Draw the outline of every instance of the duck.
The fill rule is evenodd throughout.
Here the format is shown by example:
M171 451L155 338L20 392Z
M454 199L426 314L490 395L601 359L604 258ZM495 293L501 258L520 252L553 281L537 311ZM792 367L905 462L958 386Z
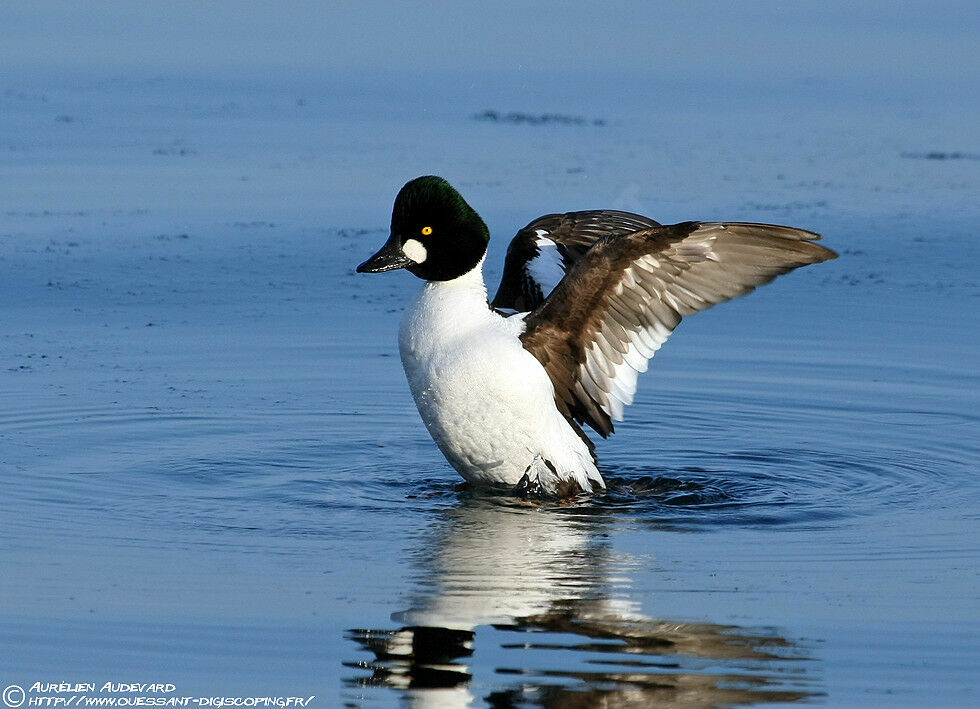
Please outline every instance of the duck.
M518 231L507 248L500 284L490 300L483 272L490 236L486 223L447 179L428 174L408 181L397 194L392 210L390 234L378 252L356 267L356 273L379 273L403 269L424 281L418 294L403 313L398 333L399 353L411 393L425 427L443 455L470 487L509 490L520 495L564 498L605 492L595 446L583 427L606 439L632 403L640 375L683 318L747 293L796 268L833 259L838 254L818 244L820 234L792 227L758 223L689 221L666 226L644 216L614 209L545 214Z

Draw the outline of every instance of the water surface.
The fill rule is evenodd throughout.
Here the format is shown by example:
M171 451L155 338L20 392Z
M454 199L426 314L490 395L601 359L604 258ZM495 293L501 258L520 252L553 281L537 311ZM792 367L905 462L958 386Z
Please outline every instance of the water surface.
M909 9L886 22L850 11L848 24L803 5L780 21L725 15L702 30L720 43L722 24L781 47L785 32L801 33L802 50L777 63L751 41L740 59L681 52L682 43L581 57L552 47L548 67L524 65L521 34L503 32L511 60L499 59L486 44L435 72L414 72L399 60L400 32L374 60L339 35L365 18L353 7L327 18L309 7L285 17L263 5L247 18L219 3L195 16L123 14L128 27L172 44L117 37L113 56L70 10L3 10L18 40L8 45L0 98L2 212L0 216L0 681L163 681L199 696L316 696L318 706L608 706L790 704L968 706L978 688L978 348L976 63L965 62L970 13ZM399 314L419 285L410 275L358 276L352 270L384 240L391 200L404 180L436 172L456 182L494 232L486 279L495 285L508 236L542 212L607 207L636 210L666 222L694 218L780 222L820 231L841 256L684 322L656 357L615 436L598 447L610 494L576 505L536 504L463 492L418 419L397 360L395 336ZM42 52L45 22L58 22L76 42L74 53ZM678 37L690 18L647 11L633 24L659 22L666 36ZM333 31L339 44L317 52L296 41ZM589 13L575 7L559 24L580 33ZM500 12L485 10L476 20L504 29ZM640 55L658 69L646 72L625 60ZM864 53L850 51L856 36L873 37Z

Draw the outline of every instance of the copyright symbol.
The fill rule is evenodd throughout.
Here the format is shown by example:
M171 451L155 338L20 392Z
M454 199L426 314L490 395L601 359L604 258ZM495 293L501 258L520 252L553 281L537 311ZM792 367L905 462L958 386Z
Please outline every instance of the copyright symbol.
M8 707L14 708L19 707L23 704L26 698L26 694L22 687L15 685L9 685L3 690L2 697L3 703Z

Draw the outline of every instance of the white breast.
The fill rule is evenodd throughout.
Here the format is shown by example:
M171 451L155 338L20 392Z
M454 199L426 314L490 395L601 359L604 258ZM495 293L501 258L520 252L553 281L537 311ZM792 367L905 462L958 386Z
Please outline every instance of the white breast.
M517 336L524 330L521 315L505 319L490 309L480 266L473 271L450 282L428 282L403 318L399 339L402 360L413 396L426 427L445 456L466 480L477 483L517 484L528 469L537 470L545 458L558 468L560 478L575 477L587 489L588 478L601 480L585 444L555 408L553 386L543 367L521 344Z

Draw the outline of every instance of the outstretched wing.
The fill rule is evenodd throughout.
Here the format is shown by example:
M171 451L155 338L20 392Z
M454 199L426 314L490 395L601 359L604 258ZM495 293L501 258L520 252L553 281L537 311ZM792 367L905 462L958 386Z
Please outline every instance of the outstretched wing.
M622 420L624 407L632 402L638 373L645 371L648 363L682 318L748 292L797 267L836 258L836 253L811 242L822 237L817 234L788 227L762 224L688 222L670 226L659 226L600 240L581 257L542 305L526 317L522 344L542 363L554 383L558 408L567 416L587 424L605 438L614 430L612 420Z
M573 265L601 238L619 236L658 226L657 222L641 215L612 210L596 210L544 215L536 219L518 232L509 245L500 284L492 303L495 308L520 312L530 311L540 306Z

